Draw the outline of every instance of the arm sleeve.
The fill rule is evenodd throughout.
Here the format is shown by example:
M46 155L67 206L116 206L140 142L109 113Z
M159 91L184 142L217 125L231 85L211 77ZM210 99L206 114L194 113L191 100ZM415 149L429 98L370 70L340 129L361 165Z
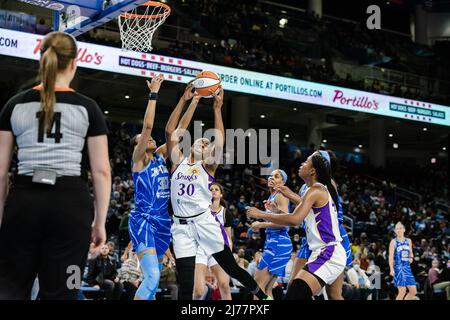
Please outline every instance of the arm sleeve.
M1 109L0 114L0 131L12 131L11 120L12 113L16 104L11 100L6 103L6 105Z
M224 211L225 209L224 219L225 217L224 226L225 228L229 227L233 227L232 226L233 217L230 211L225 208Z
M89 106L88 105L89 122L89 126L87 134L88 137L93 136L97 136L101 135L108 134L108 129L102 112L99 106L93 101L92 100Z

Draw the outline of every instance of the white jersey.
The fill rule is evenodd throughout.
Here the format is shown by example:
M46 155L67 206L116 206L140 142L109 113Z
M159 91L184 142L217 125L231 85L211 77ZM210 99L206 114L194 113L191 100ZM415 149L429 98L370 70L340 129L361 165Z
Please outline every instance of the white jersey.
M219 212L213 212L211 209L211 212L218 222L223 226L225 225L225 208L222 206L221 205Z
M171 179L171 202L175 217L186 218L195 216L210 210L209 207L211 205L212 199L211 193L209 188L214 179L206 170L204 166L203 161L199 161L193 164L188 164L188 158L185 158L175 170L172 174Z
M322 208L311 208L304 221L305 230L309 249L313 251L333 243L340 243L342 240L339 229L338 215L336 206L328 190L323 184L316 183L327 189L328 197L328 201Z

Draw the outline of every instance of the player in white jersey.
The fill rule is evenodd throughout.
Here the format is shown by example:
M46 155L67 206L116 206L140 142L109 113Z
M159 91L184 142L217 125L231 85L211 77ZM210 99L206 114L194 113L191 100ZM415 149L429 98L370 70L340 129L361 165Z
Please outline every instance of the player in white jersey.
M169 157L172 163L171 190L171 199L173 211L173 224L171 229L178 275L180 283L180 299L192 300L194 280L195 258L199 247L203 249L207 255L212 255L221 267L232 277L236 279L244 285L261 300L269 299L267 295L262 292L252 277L243 269L238 266L229 247L229 239L223 231L223 226L210 214L211 194L209 189L222 155L225 133L221 110L223 103L223 88L218 94L211 90L211 94L214 98L214 106L215 138L213 144L206 138L197 139L190 149L188 155L184 157L179 147L180 137L176 130L176 125L180 116L180 111L176 110L172 113L166 126L166 137Z
M346 262L346 253L341 243L342 239L340 235L337 213L337 193L331 182L330 164L319 152L315 152L300 166L299 174L309 188L292 214L280 210L274 202L266 201L266 208L272 212L277 212L276 214L265 213L255 208L250 208L246 214L251 217L268 221L281 225L298 226L304 219L306 228L306 235L309 247L312 252L304 269L299 272L288 289L285 299L290 300L311 300L314 295L318 294L324 285L333 283L344 270Z
M221 299L224 300L231 300L230 278L226 272L220 267L214 257L210 255L208 256L204 250L199 246L197 253L195 262L194 295L194 300L203 300L208 291L206 284L206 279L207 269L210 268L217 281L217 285L220 291ZM212 199L212 203L210 206L210 212L223 227L222 233L224 229L229 240L230 249L232 249L231 225L232 215L226 210L226 203L223 199L223 187L218 183L213 182L210 188ZM217 236L226 236L222 234Z
M302 238L302 245L295 260L288 285L294 280L297 274L305 265L311 253L309 249L306 237ZM343 240L342 245L346 251L347 261L347 266L351 265L353 260L347 233L343 225L343 212L341 200L338 195L339 202L338 203L338 219L340 223L340 233ZM328 298L332 300L343 300L342 290L344 279L344 271L332 284L326 286ZM275 188L275 190L284 195L293 203L297 206L301 201L301 197L305 194L309 187L305 184L300 189L299 194L295 193L286 186L281 185ZM329 163L332 176L335 174L338 168L338 160L334 152L330 150L318 150L321 154ZM337 185L332 177L332 184L337 190Z

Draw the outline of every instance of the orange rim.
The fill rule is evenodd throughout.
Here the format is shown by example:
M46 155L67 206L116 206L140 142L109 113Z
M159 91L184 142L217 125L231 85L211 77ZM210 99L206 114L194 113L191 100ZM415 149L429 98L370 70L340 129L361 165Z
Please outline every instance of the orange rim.
M155 7L162 7L166 9L165 13L148 15L136 14L126 13L119 15L122 17L128 19L142 18L147 19L156 19L168 16L171 12L171 8L167 4L160 2L153 1L149 1L145 3L140 6Z

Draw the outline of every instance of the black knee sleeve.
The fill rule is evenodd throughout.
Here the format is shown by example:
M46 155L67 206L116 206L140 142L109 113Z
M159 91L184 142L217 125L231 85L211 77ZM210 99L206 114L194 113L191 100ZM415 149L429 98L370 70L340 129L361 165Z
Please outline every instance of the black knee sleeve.
M289 287L284 299L287 300L312 300L312 291L308 284L303 280L301 279L295 279Z
M192 300L193 290L194 285L195 263L195 256L193 257L189 257L176 259L176 267L178 282L180 286L179 295L179 300Z

